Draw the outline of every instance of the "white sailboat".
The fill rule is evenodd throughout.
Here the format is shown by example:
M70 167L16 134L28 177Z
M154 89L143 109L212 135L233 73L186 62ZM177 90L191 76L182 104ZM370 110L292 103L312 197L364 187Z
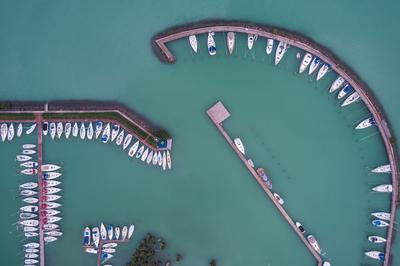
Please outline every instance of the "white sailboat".
M62 122L58 122L57 125L57 138L58 138L60 139L62 135L63 131L63 124Z
M162 166L162 156L161 152L158 152L157 159L159 167L160 166Z
M129 150L128 155L131 157L133 157L137 150L139 145L139 141L136 141L131 147Z
M102 130L103 124L103 122L101 121L96 121L95 130L95 138L97 139L100 135Z
M32 159L33 158L27 155L17 155L16 158L18 162L24 162L28 161Z
M317 253L321 254L321 249L317 241L313 235L308 235L307 238L308 241Z
M128 147L132 140L132 136L131 134L127 134L124 140L123 145L123 150L124 150Z
M197 39L195 35L190 35L189 38L189 43L194 52L197 53L198 46Z
M17 134L16 132L17 137L20 137L22 135L23 131L23 127L22 123L19 123L17 129Z
M61 176L62 176L62 174L58 172L44 172L43 174L43 178L46 180L52 180L57 178Z
M111 136L111 141L114 141L116 138L120 130L120 126L118 124L114 124L112 127Z
M368 239L370 242L378 244L381 243L385 243L387 240L384 238L379 236L375 236L375 235L373 236L369 236Z
M391 173L391 168L390 164L385 164L387 165L382 165L377 167L372 170L371 171L371 172L376 173Z
M372 188L373 191L378 192L391 193L392 191L392 185L390 184L383 184Z
M122 233L121 234L122 240L125 240L127 236L128 230L127 226L124 226L122 230Z
M318 67L321 63L321 62L320 58L316 57L314 57L313 61L311 63L308 73L310 75L314 74L313 73Z
M328 71L329 71L330 67L328 64L324 64L319 70L317 76L317 81L324 77Z
M20 193L21 196L25 196L28 197L33 196L37 194L38 194L38 192L31 190L22 190Z
M100 235L102 240L106 240L107 238L107 232L105 227L103 223L101 223L100 230Z
M94 132L93 126L92 122L90 122L88 127L87 130L87 136L89 140L92 140Z
M128 239L132 239L131 238L134 232L134 225L133 224L131 225L130 226L128 230L128 237L127 235Z
M306 53L303 58L301 63L299 67L299 74L303 73L307 68L311 62L312 58L313 58L312 54L308 53Z
M349 84L346 84L339 92L337 96L337 100L338 98L339 100L349 94L353 92L354 92L354 91L353 87Z
M56 130L57 132L56 128L56 124L53 122L51 122L50 125L50 135L52 139L54 139L56 135Z
M24 162L20 164L21 167L32 168L36 168L38 165L38 163L33 161L26 161L28 162Z
M21 174L30 175L36 175L38 172L38 170L33 168L29 168L21 170Z
M72 126L70 122L67 122L65 126L65 132L64 132L66 139L68 139L70 135L72 130Z
M361 97L360 96L358 93L359 92L355 92L353 93L349 96L346 99L341 105L342 107L347 106L355 102L359 101Z
M143 144L138 150L136 154L136 158L140 158L142 155L144 151L144 147L145 148Z
M22 189L33 189L38 187L38 184L35 182L28 182L23 184L22 184L19 186L21 190Z
M147 147L146 149L143 153L141 157L141 161L145 161L148 155L149 150Z
M100 238L99 235L100 237L99 232L99 228L97 227L93 227L92 230L92 236L93 242L96 248L97 246L98 248Z
M78 136L79 128L77 123L75 122L72 129L72 135L73 137L77 137Z
M41 166L41 170L44 172L50 172L58 170L62 167L59 166L54 164L44 164Z
M147 157L146 162L148 164L150 164L151 160L152 162L153 156L154 151L152 150L151 149Z
M166 154L167 153L163 152L162 165L163 170L166 170Z
M235 138L234 141L234 143L238 150L244 155L245 155L245 148L240 138Z
M258 35L252 34L249 33L248 36L248 49L251 50L252 50L254 44L258 37Z
M115 232L115 239L118 240L119 240L120 234L120 228L119 227L115 227L114 234ZM106 247L107 249L107 247L103 245L103 247ZM109 245L108 247L110 247Z
M208 50L209 54L213 56L214 55L216 54L216 46L215 41L213 37L216 34L213 32L209 32L208 37L207 43L208 45Z
M339 89L345 82L344 78L340 76L339 75L331 85L330 90L329 88L329 93L332 93Z
M235 41L235 33L233 32L228 32L227 35L227 45L229 53L232 54L234 49Z
M79 133L81 139L84 140L86 136L86 130L85 125L82 121Z
M360 122L360 123L354 128L358 130L360 129L364 129L376 124L374 118L372 117L370 117Z
M112 225L108 225L107 230L108 239L111 240L113 239L114 231L114 229Z
M378 260L383 262L384 261L384 257L385 257L384 253L379 251L367 251L369 252L365 252L365 255L373 259Z
M4 124L1 124L0 129L1 138L3 142L4 142L7 137L8 131L8 127L6 123L2 123Z
M43 190L43 194L53 194L57 193L61 191L61 189L56 187L48 187Z
M172 164L171 157L169 152L167 149L166 155L167 165L170 170L172 166Z
M287 43L280 41L277 48L275 55L275 65L278 65L281 60L286 52L288 50L289 46Z
M391 214L386 212L374 212L372 213L371 214L371 215L379 219L384 220L390 221L391 217Z
M36 123L33 124L27 129L25 133L26 135L30 135L35 129L36 127Z
M22 152L22 154L27 155L32 155L36 153L36 151L34 150L28 149L24 149Z
M107 143L110 137L110 123L107 123L107 124L104 129L102 135L101 140L103 143Z
M157 164L158 160L157 161L158 155L157 157L157 152L154 152L153 159L152 160L152 164L155 165Z
M43 182L44 186L47 187L54 187L59 185L60 184L62 183L60 181L52 180L47 180Z
M14 138L15 132L13 123L12 122L9 126L8 130L7 139L9 141L10 141Z
M270 55L272 53L274 44L274 40L272 39L267 39L266 52L267 55Z
M121 145L123 140L124 140L124 130L121 130L116 139L116 143L119 147Z
M22 147L24 149L32 149L36 148L36 145L34 144L23 144Z

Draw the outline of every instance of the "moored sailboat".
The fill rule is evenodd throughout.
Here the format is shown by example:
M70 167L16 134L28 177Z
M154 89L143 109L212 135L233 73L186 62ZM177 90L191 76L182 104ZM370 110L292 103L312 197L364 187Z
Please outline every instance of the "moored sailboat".
M188 39L189 41L189 43L194 52L197 53L198 46L197 39L195 35L190 35Z
M275 65L278 65L281 60L286 52L288 50L289 46L287 43L280 41L276 50L275 55Z
M232 54L234 49L235 41L235 33L233 32L228 32L227 35L227 45L229 53Z
M339 89L345 82L344 78L340 76L339 75L331 85L330 90L329 88L329 93L332 93Z
M374 118L372 117L370 117L366 119L360 122L360 123L354 128L358 130L359 129L364 129L376 124Z
M360 96L358 93L359 92L355 92L353 93L345 99L345 101L340 105L343 107L351 104L360 100L361 97Z
M389 173L391 172L391 168L390 164L385 164L387 165L382 165L377 167L372 170L371 171L371 172L376 173Z
M267 39L266 52L267 55L270 55L272 53L274 44L274 40L272 39Z
M311 62L312 58L313 58L312 54L308 53L306 53L303 58L301 63L299 67L299 74L303 73L307 68Z
M213 32L209 32L207 42L207 44L209 55L213 55L212 56L216 54L216 46L215 41L213 37L216 34Z

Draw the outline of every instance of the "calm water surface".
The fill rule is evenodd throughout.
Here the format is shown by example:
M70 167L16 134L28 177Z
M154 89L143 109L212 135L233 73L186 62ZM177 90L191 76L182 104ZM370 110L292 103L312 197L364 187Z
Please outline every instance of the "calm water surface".
M126 104L172 133L174 137L173 170L165 172L131 159L115 145L79 140L45 140L45 161L63 164L63 238L47 247L46 258L48 265L96 265L95 256L84 253L80 246L83 225L98 225L102 221L116 225L135 223L136 229L134 240L120 247L112 265L124 265L140 239L149 231L159 234L167 240L169 254L180 252L184 258L180 265L205 265L214 257L220 265L314 265L314 260L240 162L205 114L205 110L217 100L222 99L233 115L224 125L233 137L240 136L246 145L247 152L257 165L265 168L273 180L275 190L284 198L287 211L304 225L307 231L316 235L326 257L335 265L378 265L362 255L365 249L383 249L369 244L366 238L370 233L385 235L385 230L375 230L370 224L369 211L388 210L389 196L370 193L371 186L391 181L389 175L370 175L371 167L387 162L383 144L375 127L356 133L353 127L369 114L361 102L344 109L327 90L336 75L331 72L319 82L305 75L299 76L295 47L290 49L278 67L273 66L272 58L265 55L265 40L259 39L251 52L246 49L246 36L238 36L236 52L228 57L223 34L216 35L218 54L211 58L206 53L206 36L199 36L200 50L196 56L191 52L185 39L169 45L179 61L174 65L161 64L151 52L150 36L166 27L205 18L233 18L273 24L302 32L331 49L354 69L371 87L385 110L395 132L400 133L397 72L399 55L396 42L400 41L397 27L399 4L393 1L377 9L376 3L337 1L330 3L257 1L251 4L231 1L214 1L184 2L174 0L167 2L100 1L57 3L50 1L0 2L0 98L25 100L78 99L101 99L116 100ZM27 178L17 174L18 168L14 158L20 151L21 144L35 141L33 135L0 146L1 184L0 188L2 241L0 254L4 265L22 264L21 231L15 231L16 212L21 204L15 188ZM396 242L393 265L399 264L400 244Z

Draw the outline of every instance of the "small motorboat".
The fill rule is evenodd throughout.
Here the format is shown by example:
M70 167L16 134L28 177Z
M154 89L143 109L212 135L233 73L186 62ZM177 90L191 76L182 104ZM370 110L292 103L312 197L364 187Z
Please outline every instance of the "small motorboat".
M369 252L365 252L365 255L373 259L375 259L383 262L385 257L384 253L379 251L367 251Z
M34 259L25 259L24 262L25 265L33 265L39 263L39 261Z
M103 124L103 122L101 121L96 121L95 126L95 137L97 140L100 135L102 130Z
M162 166L162 162L163 164L162 160L163 160L161 152L158 152L157 157L158 165L161 166Z
M26 253L25 256L25 258L30 259L34 259L39 257L39 255L34 253Z
M339 75L331 85L329 91L329 93L332 93L338 90L345 82L344 78L340 76Z
M115 233L114 231L115 235L115 239L118 240L120 236L120 228L119 227L115 227L115 231L114 229Z
M53 209L58 208L62 206L60 203L54 202L45 202L47 203L43 203L41 206L42 208Z
M47 180L43 182L43 185L46 187L52 187L57 186L62 183L60 181L52 180Z
M24 212L20 213L19 217L24 220L25 219L32 219L37 217L37 214L33 213L27 213Z
M89 247L90 248L85 248L85 252L92 254L97 254L98 253L98 249Z
M166 170L166 154L167 153L163 152L162 165L163 170Z
M49 202L51 201L55 201L61 198L61 196L59 195L53 194L49 194L51 195L47 195L42 197L43 201Z
M215 41L213 37L216 34L213 32L209 32L208 37L207 43L209 55L213 56L214 55L216 54L216 45Z
M41 166L41 170L44 172L50 172L58 170L62 167L59 166L54 164L44 164Z
M359 94L357 93L359 92L355 92L353 93L345 99L345 100L341 105L342 107L347 106L360 100L361 98Z
M38 227L26 226L24 226L23 229L24 232L35 232L39 230Z
M148 155L149 150L147 147L146 149L143 153L141 157L141 161L145 161Z
M385 227L389 226L389 223L385 221L379 219L376 219L372 220L372 225L376 226L377 227Z
M7 139L9 141L13 140L15 133L14 127L13 123L11 123L8 128Z
M339 100L347 95L352 93L354 92L354 88L349 84L346 84L339 92L337 96L337 100L338 98Z
M108 253L115 253L116 249L112 248L105 248L101 251L103 252Z
M36 128L36 124L32 124L26 131L25 133L26 135L30 135L35 129Z
M36 148L36 145L34 144L23 144L22 147L24 149L32 149Z
M121 145L124 139L124 130L121 130L116 139L116 143L119 147Z
M56 135L57 130L56 128L56 124L53 122L51 122L49 128L50 126L50 135L52 139L54 139Z
M19 123L17 129L17 134L16 132L17 137L20 137L22 135L23 131L23 127L22 123Z
M21 190L20 195L22 196L26 196L28 197L38 194L36 191L30 190Z
M307 68L311 62L312 58L313 58L312 54L308 53L306 53L303 58L301 63L299 67L299 74L303 73Z
M97 227L93 227L92 230L92 236L93 242L96 248L97 246L98 248L99 240L100 240L99 233L99 228Z
M274 198L277 200L280 205L283 205L284 204L284 200L281 198L279 194L275 193L273 193Z
M56 237L62 236L63 234L62 232L58 231L49 231L45 232L45 235Z
M190 35L188 39L189 41L189 43L194 52L197 53L198 46L197 39L195 35Z
M48 180L56 179L57 178L61 176L62 176L62 174L58 172L44 172L42 176L43 176L43 179Z
M53 209L46 209L39 211L44 215L48 216L52 216L56 215L60 213L60 211Z
M167 149L166 155L167 165L170 170L172 166L172 164L171 157L169 152Z
M300 222L295 222L296 227L297 227L302 234L304 234L306 232L304 228Z
M38 198L32 197L27 197L29 198L24 198L23 201L24 202L28 204L34 204L38 202Z
M125 150L130 144L132 140L132 134L127 134L125 137L123 144L123 150Z
M377 192L391 193L392 191L392 185L390 184L382 184L384 185L379 185L371 189L374 191Z
M2 123L0 127L0 132L2 141L4 142L6 140L8 132L8 125L6 123Z
M70 122L67 122L65 125L65 132L64 132L66 139L68 139L70 135L72 130L72 126Z
M61 217L53 216L48 216L44 218L44 221L47 223L54 223L59 221L63 219Z
M34 150L28 149L24 149L22 152L22 154L27 155L31 155L36 153L36 151Z
M258 168L256 171L258 175L262 178L266 185L271 191L272 188L272 183L271 181L266 174L264 169L262 168Z
M133 157L137 150L139 145L139 141L136 141L131 147L129 150L128 155L131 157Z
M379 244L380 243L385 243L387 240L385 238L378 236L369 236L368 239L370 242Z
M240 138L235 138L234 141L234 143L238 150L244 155L245 155L245 148Z
M248 40L247 45L248 43L248 49L251 50L252 50L254 44L258 37L258 35L252 34L248 34Z
M22 184L18 187L21 189L33 189L38 187L38 184L35 182L29 182Z
M37 220L29 219L31 220L27 220L19 221L19 225L20 224L24 226L26 226L35 227L39 225L39 221Z
M20 166L23 167L31 168L35 168L39 165L38 164L37 162L29 161L27 162L21 163Z
M92 122L90 122L88 127L87 130L87 134L86 134L89 140L92 140L93 138L94 131Z
M103 223L101 223L100 230L101 239L104 240L108 239L107 238L107 232L106 228Z
M314 249L317 253L321 254L321 250L319 245L317 241L313 235L309 235L308 234L307 239L310 244Z
M358 130L360 129L364 129L376 124L375 119L372 117L370 117L360 122L360 123L354 128Z
M104 245L103 243L103 248L114 248L118 246L118 244L116 243L105 243Z
M319 70L317 74L317 78L316 79L317 81L324 77L329 70L330 70L330 66L328 64L324 64Z
M371 214L371 215L379 219L384 220L390 221L391 217L391 213L383 212L374 212L372 213Z
M39 249L33 248L25 248L25 252L30 253L38 253L39 251Z
M234 49L235 43L235 33L233 32L228 32L227 35L227 45L229 53L232 54Z
M129 227L128 232L128 237L127 235L128 239L132 239L131 238L134 232L134 226L132 223Z
M47 231L49 231L54 230L59 228L59 225L57 224L47 223L43 225L43 229Z
M39 243L33 242L28 243L23 245L25 248L36 249L40 247Z
M371 172L376 173L391 173L391 168L390 164L386 164L388 165L382 165L377 167L372 170L371 171Z
M30 175L36 175L38 172L38 170L34 168L28 168L21 170L21 174Z
M107 227L107 231L108 239L111 240L113 239L114 231L114 229L112 225L108 225Z
M28 161L32 159L32 157L25 155L17 155L16 158L18 162L24 162Z
M272 53L274 44L274 40L272 39L267 39L266 52L267 55L270 55Z
M53 242L57 240L57 238L52 236L45 236L44 239L45 242L48 243Z
M107 123L107 124L104 129L102 135L101 140L103 143L107 143L110 137L110 123Z
M64 128L64 127L62 122L58 122L57 125L57 138L60 139L62 135Z
M28 238L33 237L37 237L39 234L36 232L26 232L25 231L24 236Z
M43 192L43 194L54 194L60 192L61 190L60 188L52 187L48 187L42 190Z
M127 236L128 231L128 227L127 226L123 226L121 236L123 241L124 240L125 240Z
M136 154L136 158L140 158L142 155L145 147L144 146L143 144L138 150Z
M147 157L146 162L148 164L150 164L153 158L153 155L154 151L152 150L151 149Z
M286 52L288 50L289 46L287 43L280 41L278 45L277 49L275 53L275 65L278 65L281 60Z
M310 75L312 75L317 68L318 68L321 63L321 59L318 57L314 57L314 58L310 65L308 73Z
M120 130L120 126L118 124L114 124L112 127L111 136L111 142L113 142L116 138Z
M79 128L77 123L75 122L72 128L72 135L73 137L77 137L79 132Z
M81 139L84 140L86 136L86 128L84 123L81 123L81 128L80 126L79 134Z
M154 152L153 159L152 160L152 164L155 165L158 163L158 158L157 160L158 157L157 152Z

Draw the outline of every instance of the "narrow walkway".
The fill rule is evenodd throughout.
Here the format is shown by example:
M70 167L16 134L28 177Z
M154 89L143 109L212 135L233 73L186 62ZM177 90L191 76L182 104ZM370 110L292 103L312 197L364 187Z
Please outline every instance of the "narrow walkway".
M45 266L45 253L44 230L43 225L44 219L43 218L44 213L42 212L43 196L43 191L44 187L43 186L42 171L41 167L43 163L43 153L42 130L42 118L41 114L35 114L35 120L37 124L38 136L37 142L38 158L38 177L39 197L38 195L39 200L38 204L39 208L38 212L39 216L39 233L40 255L39 259L40 261L40 266Z
M233 142L229 135L224 129L222 125L223 121L230 116L230 115L223 106L221 102L219 102L209 109L207 113L212 121L220 132L224 137L235 152L256 180L261 187L271 200L285 219L305 245L316 260L319 266L323 265L322 264L322 260L317 252L314 250L305 237L299 230L296 226L294 222L289 215L281 205L275 199L272 192L268 188L252 166L250 166L246 159Z

